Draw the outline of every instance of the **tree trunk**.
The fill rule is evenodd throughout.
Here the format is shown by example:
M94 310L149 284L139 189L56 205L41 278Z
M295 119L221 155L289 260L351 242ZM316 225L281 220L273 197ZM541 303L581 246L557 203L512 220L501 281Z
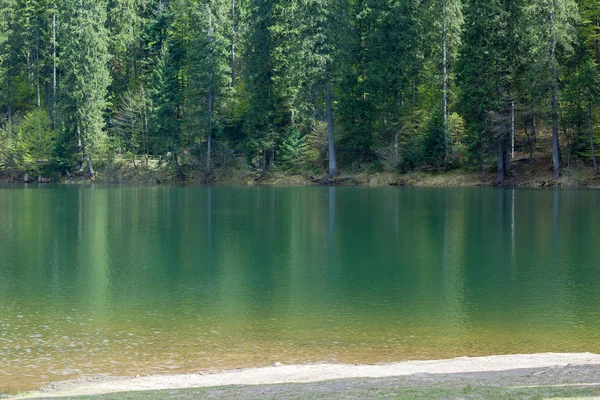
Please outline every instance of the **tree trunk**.
M235 83L235 39L236 31L235 8L235 0L232 0L231 7L232 28L231 35L231 86L234 87Z
M272 146L269 153L269 168L275 167L275 148L276 147Z
M533 129L533 125L530 131L531 132L527 132L527 126L525 123L525 134L526 134L528 138L529 156L529 160L530 172L533 172L533 134L532 136ZM532 126L533 124L533 119L532 121Z
M89 171L91 178L94 178L95 174L93 167L92 158L92 156L90 155L88 155L88 161Z
M39 45L39 34L40 33L36 34L36 79L37 101L37 108L39 112L41 109L41 94L40 73L40 65L39 52L40 54ZM41 132L40 135L41 137Z
M394 150L393 157L394 167L397 167L399 162L399 134L397 130L395 130L394 135L394 144L393 142Z
M10 65L7 71L7 100L8 104L7 107L7 111L8 137L11 138L12 136L12 72L11 67Z
M44 71L44 75L46 83L45 84L45 99L46 111L49 119L51 120L52 118L52 111L51 92L51 72L49 66L45 66Z
M213 78L212 73L209 73L208 88L208 124L207 147L206 173L207 175L211 173L211 158L212 144L213 122ZM207 5L208 25L207 36L209 47L209 54L210 64L213 65L213 56L212 37L213 33L212 20L212 16L209 3ZM232 11L235 4L232 2Z
M129 54L129 45L127 45L125 49L125 87L129 89L131 77L131 58Z
M533 144L537 144L537 136L535 120L535 114L533 114L533 120L531 123L531 135L533 138Z
M593 133L593 123L592 106L590 102L588 105L588 115L589 131L590 139L591 151L594 169L594 174L598 176L598 169L597 162L595 154L594 142Z
M329 177L332 178L337 175L337 171L336 152L334 138L333 111L332 99L331 86L331 82L328 76L326 84L326 113L328 132L328 144L329 166Z
M41 92L40 77L39 44L39 34L36 34L36 80L37 102L37 108L38 112L41 111ZM42 136L42 128L38 123L38 137L41 142Z
M399 113L399 96L395 79L392 84L394 89L393 90L394 101L393 105L392 116L392 127L394 131L393 142L393 158L394 168L398 168L399 158L399 131L396 117Z
M497 177L495 183L497 185L501 184L504 180L505 178L504 163L505 165L504 156L503 143L504 139L499 139L497 143Z
M57 56L56 52L57 48L56 39L56 10L54 10L53 18L52 23L53 47L53 130L56 130L57 126L57 75L56 56Z
M83 154L82 140L81 133L81 128L79 124L79 122L77 122L77 127L78 143L78 147L79 151Z
M595 47L594 45L595 51L595 55L596 65L600 67L600 41L598 40L598 36L597 34L593 36L597 39L595 39ZM596 16L595 24L596 30L594 31L598 32L600 29L600 20L598 16Z
M571 151L572 153L571 144L571 140L569 136L567 136L567 168L570 169L571 167Z
M207 149L207 154L206 171L208 175L211 171L211 159L212 141L213 119L213 92L212 88L209 88L208 105L209 122L208 125Z
M448 116L447 93L448 86L447 67L447 5L446 0L443 0L442 5L442 76L442 106L443 116L444 152L444 163L447 162L448 147Z
M185 177L179 164L177 156L175 152L173 152L173 159L176 169L178 176L181 181L185 181Z
M503 153L503 159L504 167L503 165L504 173L505 177L510 176L511 172L511 154L509 150L509 140L510 140L507 136L504 140Z
M144 114L144 147L146 159L145 161L146 165L146 169L148 169L149 165L149 145L148 140L149 142L148 133L148 120L146 106L146 99L144 96L144 106L143 110Z
M550 12L551 36L550 40L551 48L552 88L552 145L553 153L552 151L553 165L553 179L558 181L560 168L559 139L558 137L559 133L558 108L558 69L556 55L556 40L554 22L554 12ZM553 2L555 7L555 0Z
M514 159L515 149L515 102L513 99L511 102L511 155L511 159Z
M442 107L443 115L444 133L446 136L447 126L447 119L448 115L447 106L447 40L447 23L446 16L447 12L446 7L446 0L442 1Z

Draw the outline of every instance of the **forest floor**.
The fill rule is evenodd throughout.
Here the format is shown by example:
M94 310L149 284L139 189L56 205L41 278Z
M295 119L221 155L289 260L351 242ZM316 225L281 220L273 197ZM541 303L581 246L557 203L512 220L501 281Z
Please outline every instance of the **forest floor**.
M329 179L325 171L310 171L292 172L275 169L265 172L253 170L242 157L229 160L227 166L215 169L208 183L203 169L196 163L185 163L185 157L181 157L186 184L199 184L210 183L228 185L301 186L335 185L344 186L369 186L373 187L392 186L437 187L490 187L496 184L496 174L495 165L489 165L481 172L473 168L454 169L447 171L419 171L406 173L373 171L370 165L363 165L353 169L341 170L337 177ZM567 160L562 160L566 166L557 182L553 181L551 153L542 151L549 147L550 136L540 139L539 150L533 154L533 161L530 166L529 154L517 152L511 164L513 169L500 186L507 187L532 188L600 188L600 176L595 176L592 167L578 162L573 165ZM140 160L135 165L131 160L121 158L109 163L97 165L97 174L93 180L83 175L69 179L65 176L60 179L43 179L47 181L57 181L61 183L88 183L92 181L100 183L149 184L163 184L181 183L172 163L152 161L147 168ZM0 182L23 183L23 174L4 171L0 171Z
M229 185L300 186L334 185L347 186L368 186L372 187L395 186L438 187L490 187L496 184L496 165L489 165L481 172L474 168L453 169L448 171L419 171L406 173L373 171L371 165L362 165L352 169L341 170L339 175L333 179L328 179L326 171L305 171L293 173L276 169L262 173L250 168L244 158L236 158L223 167L215 169L211 177L211 183ZM547 134L540 137L530 165L529 152L517 151L511 164L512 169L501 186L506 187L533 188L600 188L600 176L595 176L591 166L573 162L568 159L562 160L565 166L558 181L553 181L552 166L552 154L545 149L551 148L551 136ZM106 167L99 175L97 181L111 183L175 183L180 182L171 163L167 164L151 164L149 168L140 167L134 168L132 163L122 161ZM188 184L200 184L207 183L203 169L183 164L183 170Z
M13 399L47 399L66 398L78 400L89 399L224 399L235 398L239 400L259 399L335 399L378 398L413 399L568 399L600 399L600 356L588 353L568 354L542 354L495 356L432 361L414 361L373 366L331 364L276 366L254 369L230 371L212 374L197 374L127 378L89 377L74 381L58 383L39 391L13 397Z
M325 173L316 174L313 172L291 173L280 171L273 171L265 173L257 173L245 168L230 170L215 169L211 183L218 185L269 186L318 186L322 185L341 186L366 186L373 187L396 186L431 187L491 187L495 185L496 175L494 171L480 172L468 169L460 169L438 172L423 171L406 173L380 172L343 171L333 179L329 179ZM554 182L551 170L544 167L537 168L531 171L528 165L513 165L512 174L499 186L521 188L551 188L555 187L571 189L584 188L600 188L600 176L595 176L591 168L573 168L564 170L558 181ZM148 169L125 166L107 176L102 169L92 181L89 177L62 178L58 180L48 179L45 183L91 183L152 184L173 184L177 183L194 184L206 184L203 171L184 168L186 180L182 183L170 168L160 168ZM21 174L0 174L0 183L23 183Z
M244 164L224 169L215 169L211 183L229 185L299 186L337 185L342 186L368 186L372 187L393 186L437 187L493 187L496 180L496 172L492 168L481 172L471 169L456 169L448 171L422 171L405 173L387 172L343 171L333 179L328 179L325 172L316 173L307 171L300 173L293 173L277 170L264 173L253 171ZM536 188L556 187L569 188L600 188L600 177L595 175L590 167L574 167L564 169L558 181L553 180L550 158L536 158L531 169L528 159L517 159L513 164L511 173L500 186L507 187ZM170 166L146 169L126 165L108 174L100 173L96 181L110 183L179 183L176 175ZM185 183L192 184L207 183L203 171L184 167Z

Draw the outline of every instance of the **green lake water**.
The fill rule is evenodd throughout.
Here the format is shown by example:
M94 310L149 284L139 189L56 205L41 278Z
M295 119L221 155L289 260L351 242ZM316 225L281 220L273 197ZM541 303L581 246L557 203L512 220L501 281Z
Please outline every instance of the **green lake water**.
M132 186L0 186L0 392L15 392L82 375L136 375L193 372L286 363L330 362L369 363L513 353L600 351L600 191L565 191L478 189L360 188L263 188Z

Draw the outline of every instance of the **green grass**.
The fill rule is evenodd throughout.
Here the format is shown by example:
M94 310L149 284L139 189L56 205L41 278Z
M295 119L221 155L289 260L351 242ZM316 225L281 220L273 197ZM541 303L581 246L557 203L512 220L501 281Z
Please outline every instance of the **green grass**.
M411 384L398 379L372 380L346 380L307 384L266 385L258 386L237 386L189 389L132 392L108 394L92 396L69 397L70 400L124 400L227 399L243 400L258 399L334 399L338 400L359 399L412 399L416 400L435 399L574 399L600 399L600 384L594 387L584 386L545 386L523 387L481 386L472 382L468 384L447 384L433 383L429 386Z

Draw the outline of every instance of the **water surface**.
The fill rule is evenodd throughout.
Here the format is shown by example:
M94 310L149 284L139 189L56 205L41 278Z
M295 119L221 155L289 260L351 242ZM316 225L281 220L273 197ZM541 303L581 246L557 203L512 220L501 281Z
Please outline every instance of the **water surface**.
M0 393L38 388L46 383L89 374L127 375L190 372L286 363L327 362L366 363L498 354L545 352L600 352L600 192L473 189L359 188L276 188L81 186L0 186Z

